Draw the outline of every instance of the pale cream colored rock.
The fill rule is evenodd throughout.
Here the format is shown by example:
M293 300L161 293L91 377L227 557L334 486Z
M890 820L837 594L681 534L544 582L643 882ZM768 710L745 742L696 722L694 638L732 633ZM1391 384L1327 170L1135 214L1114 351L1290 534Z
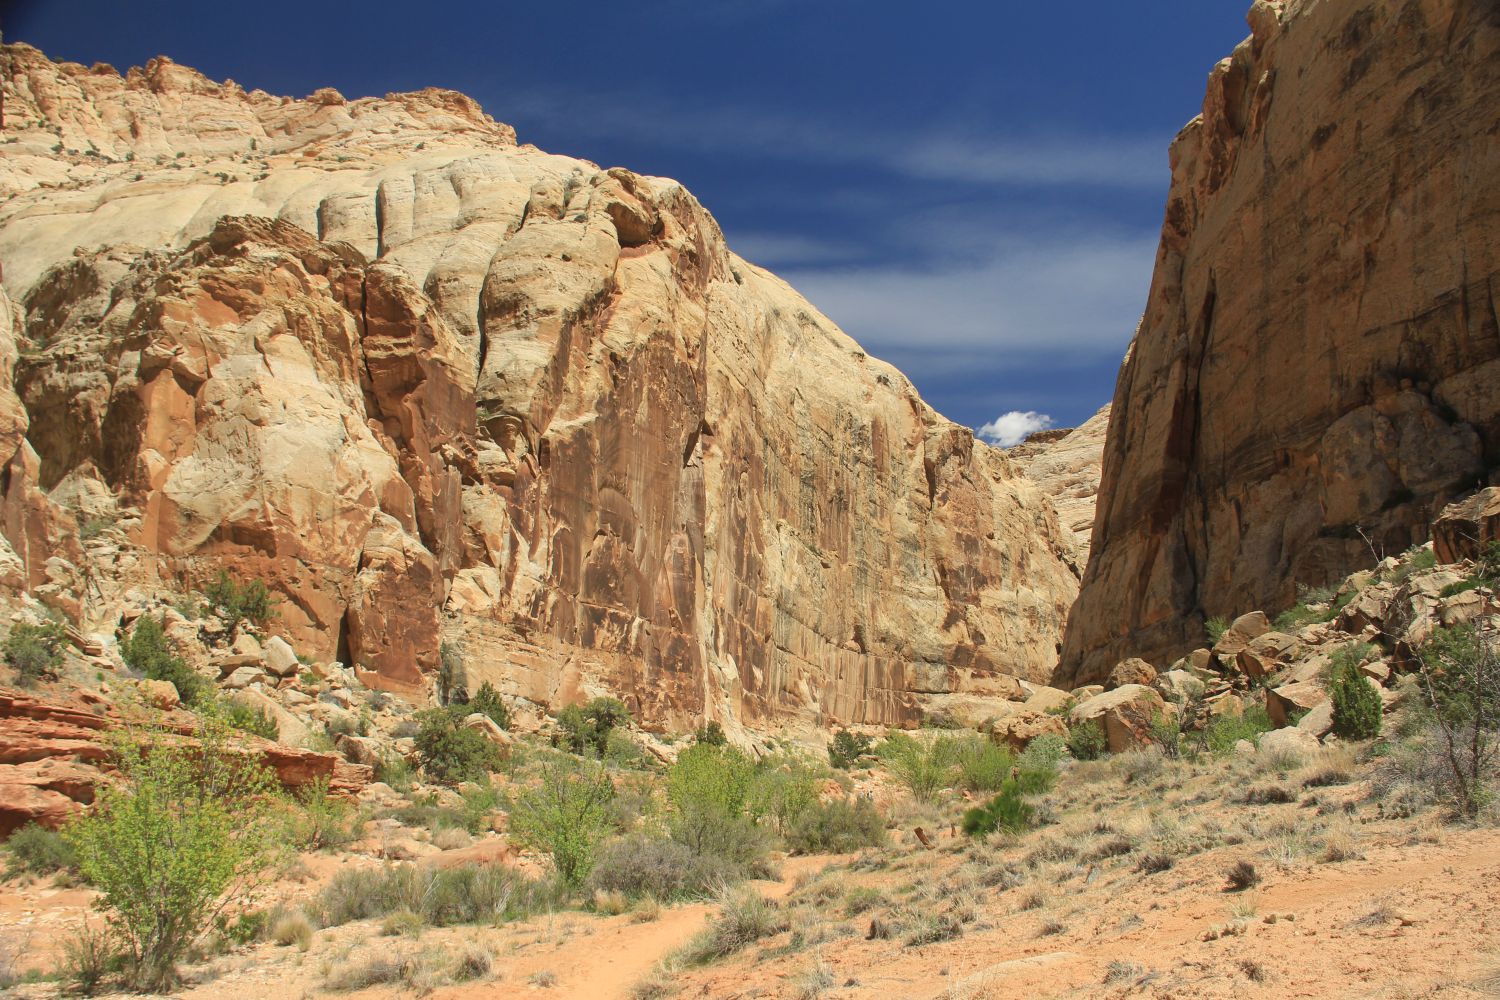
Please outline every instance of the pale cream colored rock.
M1152 685L1157 678L1157 671L1151 664L1139 658L1131 657L1120 661L1111 671L1106 681L1105 689L1113 689L1127 684L1144 685Z
M1320 684L1313 682L1297 682L1280 686L1266 691L1266 709L1273 723L1280 727L1293 725L1292 716L1296 713L1305 712L1328 700L1328 694Z
M1081 568L1087 564L1106 435L1108 429L1110 406L1106 404L1085 423L1060 435L1044 432L1009 450L1007 454L1018 461L1051 501L1063 526L1071 531L1077 547L1077 564Z
M1264 755L1285 757L1305 761L1319 750L1320 744L1318 737L1305 730L1294 727L1283 727L1264 734L1258 739L1257 752Z
M442 640L462 648L477 683L550 707L608 691L624 696L637 716L682 728L697 719L898 724L921 719L929 699L999 674L1047 681L1076 584L1072 543L1038 486L1012 461L926 407L904 375L874 359L781 280L733 255L711 215L679 184L527 148L464 96L437 89L382 98L285 100L215 82L164 59L125 75L73 72L26 46L6 46L7 118L30 123L0 154L0 247L6 292L47 310L50 347L16 373L38 466L30 482L92 466L141 516L129 535L162 571L204 582L224 567L238 580L262 578L281 596L277 629L315 660L347 659L366 684L417 693L429 682Z
M1018 752L1023 751L1034 740L1043 735L1053 735L1066 738L1068 734L1068 725L1061 716L1031 709L1023 710L998 721L991 731L991 738Z
M301 666L295 652L289 644L279 636L272 636L265 642L263 650L263 661L266 672L278 678L283 678L297 675Z
M1168 710L1160 694L1150 688L1135 683L1095 695L1079 703L1069 712L1069 721L1073 726L1089 721L1097 721L1103 726L1111 753L1118 753L1151 743L1150 728L1155 718Z
M1167 663L1201 641L1203 618L1251 607L1290 607L1298 584L1329 584L1375 561L1371 551L1398 552L1425 538L1431 513L1489 478L1500 464L1500 342L1495 335L1494 287L1500 279L1500 229L1495 226L1494 107L1500 104L1500 23L1491 6L1470 1L1290 0L1254 7L1250 36L1211 71L1201 113L1179 133L1169 153L1172 175L1153 280L1142 320L1116 383L1088 570L1070 619L1058 684L1100 679L1124 655Z
M1034 711L1047 712L1068 706L1074 699L1073 695L1055 688L1044 686L1037 686L1024 703L1025 707Z
M181 703L180 695L174 684L170 681L145 679L137 682L137 686L143 701L151 707L162 710L170 710L175 708Z
M1266 615L1260 611L1253 611L1240 616L1232 622L1214 646L1212 652L1219 655L1237 655L1248 642L1270 631L1271 625Z
M1163 696L1166 701L1176 703L1194 701L1205 693L1205 684L1198 676L1187 670L1175 669L1161 674L1152 682L1152 686Z
M276 699L255 687L251 687L240 691L232 696L235 701L252 709L265 713L274 721L277 727L277 741L290 746L305 746L312 733L311 727L294 713L290 711Z
M1311 707L1299 720L1295 727L1320 738L1326 735L1332 728L1332 701L1325 699Z

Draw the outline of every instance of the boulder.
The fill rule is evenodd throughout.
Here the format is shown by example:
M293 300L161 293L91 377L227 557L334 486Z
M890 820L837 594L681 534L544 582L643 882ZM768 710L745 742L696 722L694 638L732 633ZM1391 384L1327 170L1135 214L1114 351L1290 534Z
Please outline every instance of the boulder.
M137 687L144 703L154 708L162 710L170 710L176 708L181 702L179 693L175 685L168 681L146 679L138 682Z
M1262 754L1291 757L1304 760L1317 752L1321 745L1317 737L1304 729L1289 727L1279 729L1263 734L1258 741L1258 753Z
M1260 611L1253 611L1238 617L1229 626L1212 649L1213 653L1223 655L1233 655L1238 653L1248 641L1270 631L1271 625L1266 615Z
M475 712L465 717L462 724L465 728L471 729L481 732L497 747L501 750L502 756L509 757L514 741L511 736L502 729L487 715Z
M266 675L263 669L258 666L241 666L229 674L220 681L220 686L229 690L240 690L254 683L264 680Z
M1082 701L1091 698L1105 690L1103 684L1092 684L1078 687L1072 690L1071 695L1075 701Z
M1190 702L1202 697L1206 690L1205 682L1190 671L1175 668L1159 675L1152 685L1163 697L1166 701L1174 703Z
M234 701L249 708L263 712L273 720L277 727L277 741L294 746L303 746L312 734L312 730L304 721L281 705L278 701L261 691L254 688L239 690L232 697Z
M1140 685L1124 685L1113 690L1097 694L1077 704L1068 715L1072 726L1088 721L1098 721L1104 728L1110 751L1116 753L1150 744L1150 728L1155 717L1166 713L1167 707L1161 696L1153 689Z
M1210 718L1224 717L1237 719L1243 717L1245 709L1243 698L1230 692L1206 699L1203 709Z
M1043 686L1037 686L1023 704L1026 708L1033 711L1046 712L1060 710L1070 705L1073 700L1073 696L1066 692L1056 688Z
M991 737L997 742L1005 744L1015 751L1020 752L1036 738L1049 734L1067 738L1068 726L1064 719L1058 715L1026 709L996 722L991 731Z
M386 757L378 741L373 738L342 734L336 739L335 747L348 761L378 769Z
M1281 685L1266 692L1266 709L1273 723L1280 727L1293 725L1292 718L1310 710L1328 699L1327 693L1319 683L1308 681Z
M1274 673L1297 658L1305 648L1302 642L1293 636L1275 631L1267 631L1246 641L1236 655L1236 663L1240 671L1252 679L1257 679Z
M1490 486L1443 508L1432 525L1433 548L1440 563L1455 563L1467 559L1477 559L1489 543L1500 538L1500 487Z
M1314 706L1296 723L1296 728L1300 729L1320 738L1327 734L1332 728L1332 700L1325 699Z
M264 666L266 671L276 677L283 678L295 676L301 667L294 650L281 636L272 636L264 643Z
M1157 679L1157 671L1151 664L1139 658L1131 657L1118 662L1110 673L1106 681L1106 689L1114 689L1126 685L1150 685Z

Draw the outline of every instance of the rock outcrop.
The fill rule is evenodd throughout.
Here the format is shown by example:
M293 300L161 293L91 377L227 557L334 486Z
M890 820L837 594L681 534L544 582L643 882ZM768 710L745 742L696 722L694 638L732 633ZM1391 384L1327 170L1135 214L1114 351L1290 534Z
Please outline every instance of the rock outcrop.
M1088 559L1105 443L1109 422L1110 405L1106 405L1080 426L1061 433L1050 431L1039 432L1006 453L1017 460L1048 497L1057 511L1060 522L1072 532L1076 543L1078 566L1085 566Z
M445 638L463 650L470 679L547 706L613 691L650 722L679 726L699 718L900 723L919 719L929 698L973 692L1001 674L1041 681L1050 675L1075 587L1070 540L1040 491L1010 460L929 409L899 371L873 359L783 282L730 253L713 218L679 184L537 151L459 94L434 90L349 101L329 90L298 101L213 82L164 58L125 73L51 61L26 45L5 48L8 117L26 126L0 153L0 252L8 294L23 307L27 349L16 373L40 490L102 499L135 546L130 583L163 591L198 586L221 570L267 580L281 597L277 629L312 659L351 662L370 686L419 691ZM112 604L97 596L78 610L87 628L110 631Z
M1069 623L1059 680L1073 684L1100 678L1124 655L1164 662L1201 643L1205 618L1293 604L1297 585L1323 585L1375 560L1370 549L1395 553L1422 539L1440 506L1496 477L1500 454L1500 337L1496 291L1500 273L1500 181L1494 136L1500 96L1500 18L1492 4L1439 0L1429 2L1257 1L1250 10L1251 36L1211 72L1202 114L1189 123L1171 147L1172 183L1147 310L1117 381L1088 571Z

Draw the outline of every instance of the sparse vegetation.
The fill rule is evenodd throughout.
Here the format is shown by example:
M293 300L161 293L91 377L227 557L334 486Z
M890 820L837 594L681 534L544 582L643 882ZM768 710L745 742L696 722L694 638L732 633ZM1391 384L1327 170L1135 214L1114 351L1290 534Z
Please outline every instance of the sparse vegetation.
M611 733L618 727L624 726L630 719L629 713L623 703L614 698L597 697L583 706L568 706L557 715L557 728L553 737L553 745L576 754L604 758L609 748Z
M9 857L4 877L12 878L22 874L45 875L77 868L77 853L68 840L59 833L42 827L34 823L29 823L14 832L3 846Z
M206 599L205 613L217 616L224 622L228 636L237 635L241 623L247 621L262 627L275 617L276 613L273 605L273 596L265 583L258 579L242 585L232 579L227 571L221 570L216 579L202 590Z
M1380 733L1383 719L1383 703L1375 686L1360 670L1356 663L1345 662L1334 665L1329 692L1332 704L1332 724L1334 733L1343 738L1353 740L1372 739Z
M611 820L610 805L615 790L607 775L596 766L586 765L575 770L551 763L543 769L541 785L524 790L518 795L510 810L510 831L517 841L549 855L559 876L570 886L580 886L594 868L596 850L609 829Z
M230 749L227 727L211 716L202 720L195 747L160 729L131 727L110 735L112 758L121 780L101 788L95 808L70 824L64 835L77 854L81 872L100 892L112 938L127 956L127 980L135 989L163 991L177 982L177 964L219 914L245 896L280 854L274 810L275 777L254 759Z
M868 736L841 729L834 735L828 750L830 764L837 769L847 770L857 767L872 754L873 740Z
M932 801L940 790L951 785L956 779L956 769L960 744L951 737L941 735L930 739L920 740L900 732L892 734L877 750L877 755L889 771L921 801Z
M164 619L143 614L136 622L129 636L120 645L122 656L128 666L151 680L167 681L175 687L182 702L189 705L197 705L210 697L213 689L207 679L195 673L187 663L173 652L166 636Z
M15 670L17 685L28 688L44 678L55 679L63 660L63 650L67 643L66 633L61 625L55 622L46 622L40 625L20 623L13 625L3 647L4 660Z
M1227 619L1221 616L1214 616L1207 619L1205 623L1205 630L1208 646L1212 647L1218 644L1229 627L1230 623Z
M485 681L480 686L478 690L468 702L467 706L470 711L486 715L503 730L509 730L512 724L511 713L499 694L489 682Z
M1436 735L1445 763L1444 776L1448 791L1461 816L1474 817L1492 798L1491 784L1500 747L1500 653L1492 636L1481 636L1471 625L1464 625L1436 630L1419 652L1419 672L1422 689L1435 723Z
M1104 756L1108 751L1108 741L1102 725L1094 720L1087 720L1069 728L1066 746L1073 757L1078 760L1095 760Z
M469 714L465 706L451 705L420 711L415 716L419 728L415 736L416 747L423 771L441 784L456 785L465 781L482 781L502 763L499 750L483 732L463 725L463 719Z

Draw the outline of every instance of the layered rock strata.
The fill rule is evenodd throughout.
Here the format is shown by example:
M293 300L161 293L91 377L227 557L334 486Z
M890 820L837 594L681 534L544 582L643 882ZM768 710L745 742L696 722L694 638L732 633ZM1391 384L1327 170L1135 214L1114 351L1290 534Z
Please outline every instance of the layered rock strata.
M1500 458L1500 332L1496 303L1500 256L1500 17L1494 4L1454 1L1257 0L1249 14L1252 34L1211 72L1204 106L1171 146L1172 182L1147 310L1119 377L1112 409L1089 566L1068 629L1059 680L1068 683L1100 679L1125 654L1166 661L1202 642L1204 619L1293 604L1298 585L1323 585L1423 539L1430 519L1446 502L1495 478Z
M525 147L463 95L433 90L350 101L330 90L296 101L214 82L163 58L128 73L52 62L27 46L6 47L7 115L24 128L0 154L0 249L6 291L21 307L26 348L16 376L36 468L28 481L52 498L100 498L140 551L132 578L164 588L200 585L219 571L266 579L281 597L278 627L301 653L353 663L368 684L416 692L434 668L443 637L463 650L470 678L546 705L615 692L648 720L910 722L934 699L990 690L1001 676L1048 677L1076 586L1068 537L1041 493L1010 460L929 409L900 372L872 358L783 282L730 253L713 218L680 185ZM97 596L78 613L107 626L113 605Z

